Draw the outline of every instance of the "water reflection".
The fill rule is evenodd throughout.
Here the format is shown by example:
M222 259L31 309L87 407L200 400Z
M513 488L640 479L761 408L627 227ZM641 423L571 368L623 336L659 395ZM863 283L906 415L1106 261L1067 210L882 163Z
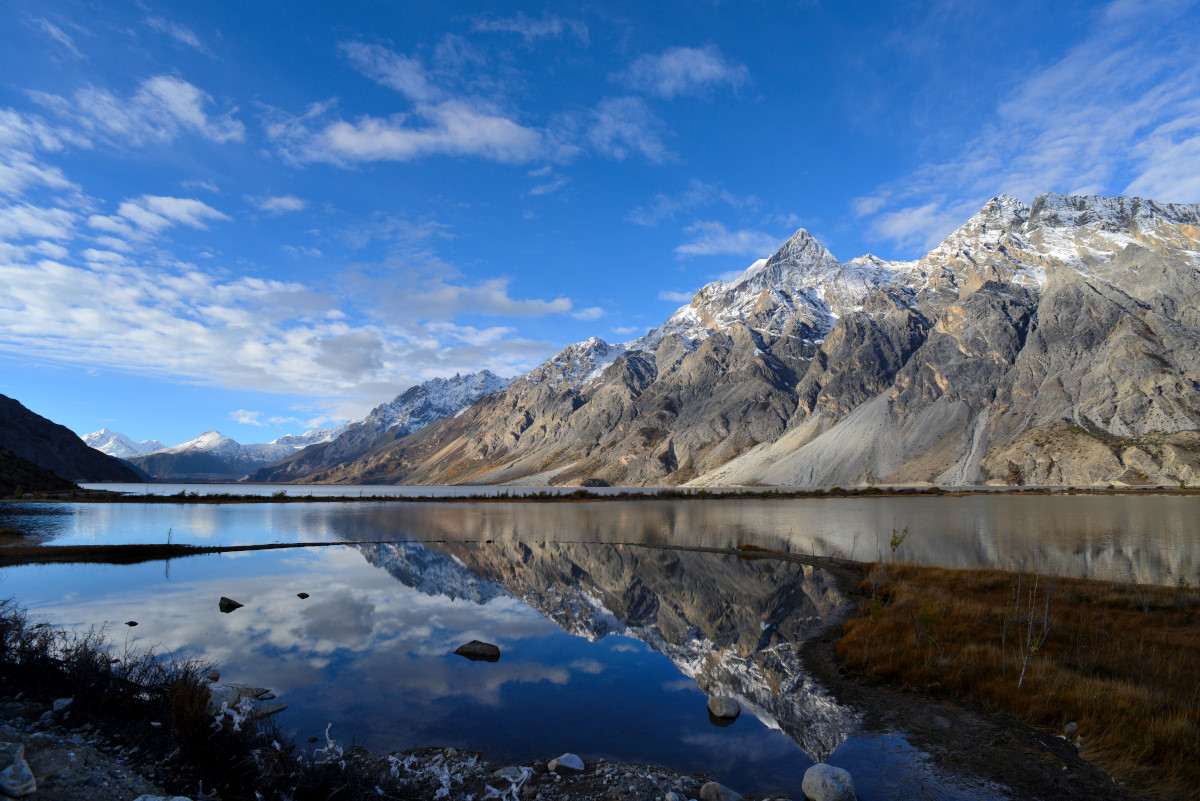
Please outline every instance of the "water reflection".
M900 556L924 564L952 567L1034 567L1064 575L1171 584L1183 579L1200 585L1200 498L1167 496L994 496L951 498L751 499L558 503L490 503L320 502L297 504L7 504L0 508L0 526L34 530L46 541L69 543L166 541L235 544L279 541L418 540L626 543L728 547L749 543L787 552L825 554L870 560L887 553L892 530L910 529Z
M801 777L813 759L826 758L863 776L928 772L919 754L871 746L878 738L853 737L855 718L823 694L804 674L797 651L840 602L824 573L788 562L603 543L525 542L511 538L488 542L394 543L192 558L173 561L169 577L161 566L49 565L9 569L0 574L4 591L61 624L79 628L106 624L117 647L158 648L182 657L202 656L220 663L225 681L271 687L289 707L279 719L303 740L332 723L335 737L383 750L443 744L476 749L495 761L543 758L569 750L586 757L663 764L711 775L750 793L800 793ZM707 694L734 695L745 709L735 725L720 729L708 723ZM452 654L456 646L475 638L497 644L503 653L499 663L472 662ZM978 798L941 778L912 784L922 798ZM222 594L246 605L229 615L216 610ZM863 799L905 797L889 791L859 793Z
M359 546L369 560L410 586L451 597L479 592L481 578L486 592L501 586L566 631L595 642L609 635L633 637L666 656L682 674L694 680L705 694L733 696L767 727L785 732L815 761L825 760L846 737L853 721L804 675L797 649L841 601L828 575L795 563L629 546L524 542L509 540L489 544L445 543L426 548L411 544ZM428 555L434 552L451 557L433 570Z

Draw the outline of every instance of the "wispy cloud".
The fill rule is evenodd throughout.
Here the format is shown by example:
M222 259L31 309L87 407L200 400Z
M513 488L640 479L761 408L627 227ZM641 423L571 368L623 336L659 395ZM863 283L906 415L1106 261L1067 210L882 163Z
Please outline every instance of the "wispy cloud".
M501 32L518 34L528 42L543 38L559 38L569 35L575 37L586 47L589 43L588 25L580 21L562 18L555 15L545 14L539 18L531 18L520 12L514 17L477 20L473 25L473 30L481 32Z
M658 299L675 303L687 303L691 301L694 295L694 292L691 293L683 291L663 290L658 293Z
M241 409L229 412L230 419L240 424L261 427L269 425L260 419L262 415L262 411L252 411Z
M734 255L756 257L766 256L777 250L781 242L780 238L762 231L743 229L728 231L720 221L698 221L684 229L693 235L692 240L675 248L676 253L682 256Z
M590 321L596 320L606 315L606 311L600 307L588 307L572 312L572 317L579 320Z
M69 54L78 60L86 58L76 45L72 37L60 28L44 18L35 18L29 21L31 26L47 35L56 42Z
M212 103L212 97L194 85L175 76L161 75L144 80L130 98L119 97L104 89L91 87L77 91L70 99L41 92L30 93L34 99L67 120L85 134L102 136L114 143L140 145L150 141L166 142L174 139L183 131L195 132L215 142L242 141L245 137L245 126L234 117L237 108L218 114L210 114L208 108Z
M714 44L700 48L682 47L671 48L659 54L647 54L638 58L624 71L613 76L615 80L633 89L667 99L687 95L699 95L718 87L738 88L749 80L750 74L747 67L726 58Z
M115 215L94 214L88 217L87 222L91 228L129 240L145 240L175 225L181 225L206 231L209 222L229 220L228 216L214 208L196 199L144 195L120 203Z
M587 137L592 146L601 153L620 161L635 153L639 153L654 164L668 161L674 157L663 141L664 124L639 97L620 97L603 99L592 112Z
M250 196L245 198L261 211L276 215L291 212L300 211L306 208L308 204L304 199L291 195L283 196Z
M629 222L644 226L656 226L665 221L674 219L679 215L692 212L698 209L719 203L723 203L737 209L756 206L758 202L753 196L741 197L735 195L717 184L706 184L698 180L693 179L685 190L671 194L660 193L647 205L637 207L630 211L626 218Z
M381 84L397 91L412 101L430 101L443 93L429 81L424 65L417 59L400 54L382 46L357 42L343 42L338 47L349 61L364 75Z
M1153 10L1134 0L1117 0L1098 13L1088 36L1056 61L1036 69L999 104L979 134L957 146L957 151L945 159L928 161L912 173L899 178L854 201L854 214L869 220L868 234L914 251L931 247L996 194L1008 193L1028 201L1048 191L1085 194L1133 194L1170 202L1200 202L1200 63L1195 60L1195 26L1192 0L1156 3Z
M212 53L192 30L184 26L161 17L147 17L146 24L149 28L155 31L169 36L178 43L196 50L211 57Z

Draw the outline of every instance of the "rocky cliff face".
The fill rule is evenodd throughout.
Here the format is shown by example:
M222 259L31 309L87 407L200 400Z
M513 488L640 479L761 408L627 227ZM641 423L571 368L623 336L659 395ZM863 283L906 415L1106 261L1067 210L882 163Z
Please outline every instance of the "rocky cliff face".
M842 264L803 230L733 281L709 284L662 325L638 340L615 346L594 339L571 348L454 418L325 470L317 478L330 482L463 483L860 485L865 484L1200 484L1200 207L1160 204L1136 198L1072 197L1050 194L1027 205L1007 195L995 199L917 262L887 262L868 256Z
M139 482L143 479L129 466L114 458L89 447L72 431L31 411L14 399L0 395L0 448L5 448L20 458L51 472L68 481L95 482Z

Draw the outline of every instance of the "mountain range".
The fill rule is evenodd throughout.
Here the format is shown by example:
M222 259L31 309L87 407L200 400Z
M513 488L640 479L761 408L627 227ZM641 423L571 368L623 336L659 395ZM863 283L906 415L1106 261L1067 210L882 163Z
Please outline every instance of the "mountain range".
M292 474L306 474L353 459L369 451L381 436L389 443L445 416L461 411L484 395L504 389L511 382L486 370L446 379L436 378L415 386L371 411L363 420L331 428L317 428L298 435L287 435L267 443L242 444L216 431L208 431L190 441L169 447L154 439L136 442L123 434L105 428L82 437L85 443L107 454L124 459L155 479L181 481L237 481L248 477L255 481L275 482L289 480Z
M669 485L1018 485L1195 484L1200 476L1200 207L1129 198L1045 194L1029 205L1005 195L993 199L931 251L916 261L885 261L869 255L841 263L807 231L799 230L774 256L754 263L732 281L709 283L661 325L633 342L614 345L595 338L570 346L538 367L462 410L358 453L293 456L287 469L262 471L255 477L331 483Z

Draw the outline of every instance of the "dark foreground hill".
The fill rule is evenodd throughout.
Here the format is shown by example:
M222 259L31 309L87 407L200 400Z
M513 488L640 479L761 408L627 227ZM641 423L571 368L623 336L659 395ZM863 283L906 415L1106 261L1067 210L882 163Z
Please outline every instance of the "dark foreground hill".
M68 481L97 482L139 482L143 480L133 469L119 460L87 446L74 432L31 411L14 399L0 394L0 447L10 451L18 457L53 473Z

